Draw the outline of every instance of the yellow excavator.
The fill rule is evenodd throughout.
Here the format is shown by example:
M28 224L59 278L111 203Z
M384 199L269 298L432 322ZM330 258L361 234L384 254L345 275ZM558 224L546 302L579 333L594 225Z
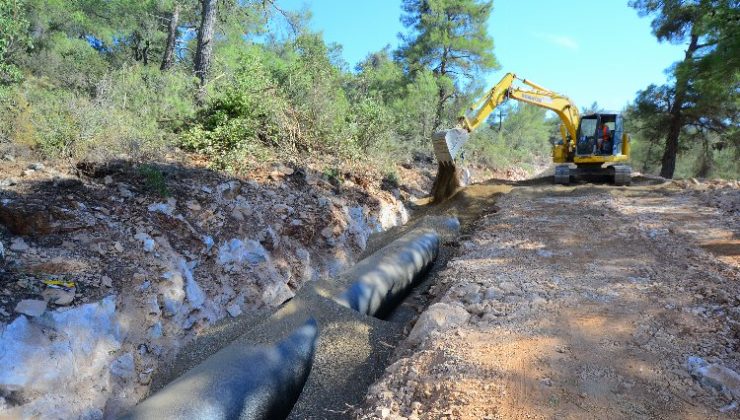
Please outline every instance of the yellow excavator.
M560 131L562 139L551 146L553 162L557 164L554 176L554 183L568 185L572 179L609 176L616 185L629 185L631 181L631 167L625 163L629 162L630 142L629 136L624 132L624 124L622 115L618 113L600 112L581 116L577 106L566 96L556 93L528 80L518 78L514 73L508 73L485 95L472 106L460 120L458 127L433 134L433 144L436 157L441 165L453 165L470 133L480 126L497 107L508 99L512 99L550 110L556 113L561 120ZM517 86L517 81L529 88Z

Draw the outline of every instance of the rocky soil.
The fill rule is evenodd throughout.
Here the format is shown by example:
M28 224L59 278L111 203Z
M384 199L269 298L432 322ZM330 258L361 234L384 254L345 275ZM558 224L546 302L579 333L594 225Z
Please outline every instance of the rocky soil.
M196 162L177 158L154 165L137 165L129 162L65 165L10 159L0 163L0 400L0 418L91 418L114 417L146 395L155 372L173 358L177 351L220 319L244 316L282 304L305 282L337 274L364 251L370 234L405 222L409 216L404 203L425 193L433 172L411 165L399 169L402 187L362 170L324 174L318 165L294 166L277 165L258 170L245 177L231 177L205 169Z
M460 242L457 255L437 277L431 291L434 303L423 312L405 341L395 351L396 360L368 392L365 406L355 410L356 418L430 419L557 418L719 418L740 416L740 280L740 185L736 182L687 180L655 185L636 185L628 188L587 185L572 187L519 184L489 207ZM485 193L484 186L471 186L466 199Z
M369 392L366 405L355 412L360 418L448 418L599 416L616 417L733 415L740 386L733 385L739 365L738 214L738 183L679 181L656 187L611 188L606 186L551 187L548 180L504 181L475 185L440 206L419 206L431 185L433 162L411 162L398 167L398 180L384 179L370 168L325 171L321 164L264 166L241 178L210 171L191 157L177 156L154 165L125 162L65 164L6 158L0 165L0 418L112 418L239 335L241 330L291 298L307 282L333 277L381 243L370 235L407 222L411 205L420 221L425 215L448 214L458 216L467 234L457 243L458 255L445 270L433 270L431 296L425 290L413 314L433 300L395 353L396 361ZM504 179L523 179L524 172L487 173L473 167L472 181L488 175Z

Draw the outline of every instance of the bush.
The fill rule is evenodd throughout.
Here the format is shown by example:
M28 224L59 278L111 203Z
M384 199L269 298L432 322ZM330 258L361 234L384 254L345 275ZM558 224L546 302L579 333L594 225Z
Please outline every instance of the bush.
M515 108L508 108L507 118L503 121L501 131L496 123L494 127L488 126L482 126L473 133L467 147L467 157L470 161L497 169L504 169L517 166L529 170L539 163L549 162L551 151L550 137L557 128L557 121L546 120L544 110L528 105L520 105Z
M36 150L46 157L102 159L114 156L124 155L138 159L151 158L159 155L173 143L174 135L171 130L181 120L192 113L193 105L189 98L193 96L187 78L173 73L163 74L156 70L133 65L105 75L95 86L95 95L91 97L87 92L49 85L39 78L30 78L14 89L13 94L6 95L5 105L15 110L9 120L11 140Z
M329 50L317 35L305 35L298 38L295 45L282 45L283 49L270 50L256 45L241 49L239 58L233 60L231 77L218 82L207 105L199 114L188 131L182 135L180 144L187 149L206 154L213 159L216 167L233 169L243 165L238 162L248 155L255 155L268 160L273 154L269 149L279 153L283 160L299 160L314 154L327 154L343 158L351 158L359 153L358 136L368 143L379 132L365 133L372 124L374 130L379 122L383 128L388 126L388 115L370 102L361 104L357 112L371 112L371 116L354 119L361 114L351 112L350 104L344 93L341 72L332 64Z
M350 115L350 104L344 92L342 75L340 69L333 65L329 50L319 35L309 34L300 36L292 47L281 56L285 63L272 67L273 73L283 92L285 98L289 100L287 132L292 143L299 151L330 153L346 157L353 156L357 151L348 126Z
M144 177L145 188L149 191L157 194L163 197L169 197L170 193L166 183L165 177L162 171L151 165L141 165L138 169L140 175Z
M395 122L393 112L383 104L375 99L365 98L352 108L352 119L356 142L358 147L366 154L369 152L388 151L392 147L392 143L395 138Z
M439 89L434 76L430 71L425 70L419 72L413 80L407 84L402 92L396 96L391 106L397 116L398 130L408 150L415 150L419 149L431 152L431 137L433 133Z
M264 53L257 47L244 49L238 61L233 76L219 85L220 93L214 93L205 108L199 113L191 126L180 138L180 145L189 150L205 154L213 159L216 167L224 169L234 169L240 166L239 161L251 154L264 158L268 158L267 147L283 148L287 155L295 155L296 149L289 141L285 141L285 129L287 117L284 112L285 102L279 89L265 65Z
M108 70L108 63L103 55L90 46L87 40L69 37L61 33L54 33L47 41L44 48L40 48L37 52L24 56L22 60L22 65L31 72L33 76L55 87L83 91L91 95L93 94L98 83Z

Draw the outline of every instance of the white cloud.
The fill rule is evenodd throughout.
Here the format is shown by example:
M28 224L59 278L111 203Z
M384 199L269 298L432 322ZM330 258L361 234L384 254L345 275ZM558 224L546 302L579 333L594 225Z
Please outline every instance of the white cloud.
M577 41L573 38L569 36L565 35L561 35L545 33L535 33L534 35L538 38L542 39L551 44L574 51L579 49L579 45Z

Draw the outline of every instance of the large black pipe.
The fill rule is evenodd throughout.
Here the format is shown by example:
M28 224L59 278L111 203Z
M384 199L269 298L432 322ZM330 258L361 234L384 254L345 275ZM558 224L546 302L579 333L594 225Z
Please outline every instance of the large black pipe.
M438 254L440 243L440 236L435 230L427 229L418 229L408 233L357 264L345 274L352 282L348 289L334 299L337 303L367 315L381 317L395 307L408 291L415 281L432 265Z
M311 319L282 341L271 347L246 347L238 341L224 348L137 406L123 418L130 419L272 419L286 418L299 396L311 369L318 331L316 320Z

